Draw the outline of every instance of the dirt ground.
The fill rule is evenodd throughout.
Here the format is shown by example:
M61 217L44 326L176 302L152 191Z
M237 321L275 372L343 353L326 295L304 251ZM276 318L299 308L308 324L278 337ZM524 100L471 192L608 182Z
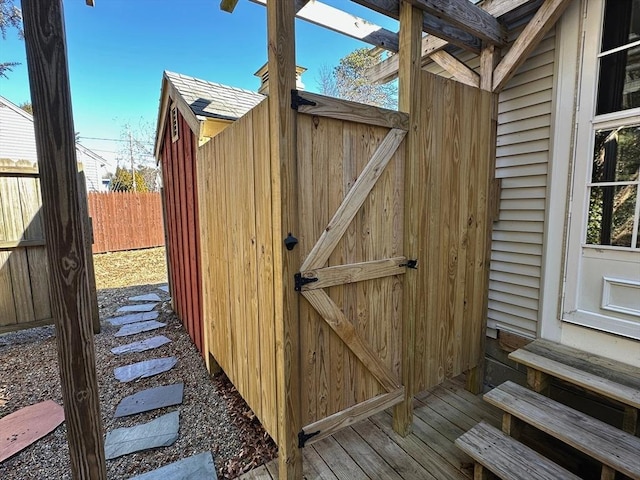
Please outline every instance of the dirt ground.
M277 448L228 379L222 374L210 377L202 358L171 308L169 297L157 287L167 282L164 248L94 255L94 260L102 331L94 337L97 372L104 432L117 428L145 423L177 408L171 407L123 418L113 418L116 406L122 398L147 388L184 382L184 401L178 408L180 413L179 439L171 446L136 453L107 461L108 478L121 480L149 471L185 457L208 450L213 453L219 478L233 478L275 457ZM50 399L62 404L62 396L58 372L55 327L49 326L0 335L0 418L27 405ZM0 464L0 480L46 479L71 479L65 428L63 424L51 434ZM155 309L160 313L158 320L168 325L160 330L125 337L114 337L119 327L112 326L106 319L117 315L116 310L127 303L130 296L153 292L160 295L164 301ZM124 384L116 380L112 372L115 367L163 356L175 356L179 360L175 368L160 375ZM110 350L114 347L158 334L166 335L172 342L152 351L115 356Z

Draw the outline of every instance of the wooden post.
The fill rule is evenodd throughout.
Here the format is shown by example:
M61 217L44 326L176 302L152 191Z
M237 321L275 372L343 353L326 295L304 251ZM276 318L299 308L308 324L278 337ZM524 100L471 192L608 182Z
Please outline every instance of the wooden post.
M487 280L484 284L487 286L484 296L483 305L480 311L484 317L481 335L481 356L477 366L469 370L466 377L466 389L475 394L480 394L483 390L484 385L485 365L486 323L488 308L488 283L490 251L487 251L486 257L487 261L485 267ZM491 149L490 160L493 164L490 183L490 197L487 201L489 206L493 205L495 210L499 210L499 194L500 182L495 179L495 167L497 132L498 102L498 95L494 94L492 102L492 123L491 144L487 147ZM500 50L492 44L484 47L481 53L480 78L480 89L492 92L493 76L494 70L500 58ZM497 213L487 210L487 244L487 249L491 249L491 242L492 222L497 220Z
M299 296L293 287L294 274L300 268L299 247L289 251L285 250L283 241L290 231L294 236L298 230L296 144L296 129L295 112L291 107L291 90L295 88L295 56L294 1L267 0L268 47L268 66L270 81L269 105L272 183L274 248L273 252L275 269L282 264L282 272L274 271L275 285L276 351L279 469L280 479L298 480L302 478L302 458L298 443L298 434L302 428L300 410Z
M399 92L399 110L409 113L409 129L405 138L405 153L404 242L404 255L410 259L419 259L418 242L419 220L414 216L421 211L416 206L419 202L419 190L425 187L417 184L419 163L418 136L419 107L421 103L421 60L422 12L407 2L401 1L400 7ZM405 399L394 408L393 419L393 428L399 434L405 436L411 432L413 419L413 404L415 368L414 363L417 286L417 277L411 270L404 275L402 321L402 383L405 388Z
M52 306L57 332L56 336L68 441L73 479L106 479L106 471L92 329L89 308L90 303L85 260L82 219L78 200L77 167L62 4L62 0L22 0L27 60L34 116L34 123L40 172L45 233L50 269Z
M87 190L86 189L86 179L84 171L79 171L77 175L79 198L79 205L80 213L83 223L83 235L85 243L85 253L86 269L90 301L89 310L94 334L100 333L101 329L99 314L99 308L97 298L95 273L92 250L93 240L93 236L91 219L89 215Z

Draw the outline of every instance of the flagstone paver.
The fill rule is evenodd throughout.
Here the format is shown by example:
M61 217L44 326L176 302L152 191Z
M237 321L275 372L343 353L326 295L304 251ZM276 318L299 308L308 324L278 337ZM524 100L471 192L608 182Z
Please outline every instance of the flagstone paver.
M217 480L214 460L211 452L203 452L165 466L147 473L133 477L130 480Z
M114 416L117 418L136 414L160 408L181 404L183 399L184 383L177 383L170 385L157 387L144 390L123 398L117 407Z
M156 302L160 302L161 301L161 297L155 293L150 293L146 294L129 297L128 301Z
M168 324L154 320L149 321L139 322L123 325L118 332L114 333L116 337L122 337L153 330L166 326Z
M154 320L159 317L159 312L155 311L151 311L147 312L142 312L134 313L122 316L108 318L107 321L112 325L116 326L139 322L141 321Z
M174 411L158 418L150 422L132 427L124 428L119 428L107 433L104 446L105 450L105 455L107 460L131 453L152 448L172 445L178 439L179 423L179 411Z
M171 342L171 340L165 336L160 335L154 337L134 342L124 345L112 348L111 352L117 355L147 351L158 347Z
M175 366L177 362L177 357L163 357L139 362L114 369L114 376L121 382L125 382L150 377L169 370Z
M157 288L167 293L169 293L169 286L167 285L162 285Z
M119 308L116 312L147 312L153 310L158 303L147 303L143 304L139 304L127 305Z

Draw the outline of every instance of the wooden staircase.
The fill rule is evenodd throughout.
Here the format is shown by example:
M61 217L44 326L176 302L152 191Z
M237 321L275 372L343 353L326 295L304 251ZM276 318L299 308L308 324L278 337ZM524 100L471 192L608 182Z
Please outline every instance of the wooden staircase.
M484 400L503 410L502 432L481 422L456 440L456 445L475 460L474 479L488 478L488 471L504 479L574 479L580 477L551 461L519 441L523 429L532 427L594 460L601 468L599 478L603 480L618 478L640 479L640 442L638 424L638 410L640 406L640 369L545 340L538 340L510 354L510 358L527 366L528 389L508 381L486 394ZM552 377L600 395L618 405L624 412L624 419L621 425L613 426L591 417L579 411L548 398Z

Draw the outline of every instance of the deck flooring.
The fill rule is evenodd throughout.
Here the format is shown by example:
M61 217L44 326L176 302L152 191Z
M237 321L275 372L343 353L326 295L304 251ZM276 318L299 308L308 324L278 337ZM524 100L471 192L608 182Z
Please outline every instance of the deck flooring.
M304 449L304 479L351 480L385 479L394 480L466 480L472 478L473 464L471 459L454 445L454 440L483 419L499 429L501 421L501 411L483 401L481 395L476 396L465 390L461 379L454 379L417 396L415 403L415 411L412 434L404 438L395 433L391 426L391 411L382 412L349 428L341 430L332 436L308 446ZM243 480L258 479L278 479L278 461L274 460L251 471L239 478Z

